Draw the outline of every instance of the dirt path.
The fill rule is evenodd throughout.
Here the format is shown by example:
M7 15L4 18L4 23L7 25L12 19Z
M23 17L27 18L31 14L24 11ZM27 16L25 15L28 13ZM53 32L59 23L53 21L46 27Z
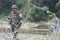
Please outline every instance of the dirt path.
M19 33L17 37L19 40L42 40L43 39L43 35L39 35L33 34L21 34ZM12 36L13 38L12 34L13 33L0 33L0 40L12 40Z

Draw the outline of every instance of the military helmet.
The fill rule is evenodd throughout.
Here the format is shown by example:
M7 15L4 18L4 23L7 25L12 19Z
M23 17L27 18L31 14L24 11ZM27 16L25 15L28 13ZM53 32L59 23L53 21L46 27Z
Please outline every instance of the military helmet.
M15 4L13 4L11 8L17 8L17 5Z

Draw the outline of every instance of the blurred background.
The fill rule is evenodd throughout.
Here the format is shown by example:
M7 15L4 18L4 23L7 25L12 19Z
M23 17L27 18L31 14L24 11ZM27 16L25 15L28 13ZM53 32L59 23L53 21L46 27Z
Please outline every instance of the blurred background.
M8 15L10 12L11 11L11 6L12 4L16 4L19 8L18 9L24 16L25 17L31 21L33 22L38 22L38 21L43 20L43 21L47 21L50 20L53 17L50 13L49 14L46 12L47 10L51 11L51 12L56 13L57 16L60 17L60 13L59 10L60 10L60 0L0 0L0 18L2 18ZM43 8L41 9L41 8ZM42 10L43 9L43 10Z
M47 39L51 38L51 40L55 40L56 37L56 40L60 40L60 36L58 33L58 37L56 36L53 35L53 34L58 32L54 31L51 36L50 35L49 31L52 31L50 30L51 24L52 26L54 22L53 21L54 15L52 14L55 14L57 18L58 17L60 20L60 0L0 0L0 30L1 32L1 28L8 28L9 30L10 26L6 21L3 21L6 19L9 14L11 10L11 6L14 4L16 4L18 7L18 9L23 16L24 18L25 23L22 24L21 29L22 29L20 35L19 33L20 37L18 37L22 40L49 40ZM52 39L53 37L54 36L54 39ZM56 33L55 35L57 35ZM2 20L2 21L1 22L1 20ZM22 33L23 33L23 34L22 35ZM31 33L31 34L30 35L30 33Z

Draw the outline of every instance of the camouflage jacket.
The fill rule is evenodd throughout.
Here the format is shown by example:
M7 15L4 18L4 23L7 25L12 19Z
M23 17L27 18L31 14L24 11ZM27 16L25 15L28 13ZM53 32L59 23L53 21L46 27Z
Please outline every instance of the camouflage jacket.
M12 26L13 23L19 24L20 22L21 19L22 21L22 17L21 13L18 12L18 11L15 13L13 13L13 11L9 14L8 19L11 21L9 22Z

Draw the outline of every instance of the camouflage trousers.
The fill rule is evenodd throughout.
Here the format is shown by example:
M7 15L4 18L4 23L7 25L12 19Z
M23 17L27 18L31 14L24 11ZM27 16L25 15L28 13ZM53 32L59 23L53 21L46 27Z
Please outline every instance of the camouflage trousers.
M17 34L18 36L18 31L21 26L20 24L18 28L17 28L13 25L11 25L12 32L13 36L13 38L16 38Z

